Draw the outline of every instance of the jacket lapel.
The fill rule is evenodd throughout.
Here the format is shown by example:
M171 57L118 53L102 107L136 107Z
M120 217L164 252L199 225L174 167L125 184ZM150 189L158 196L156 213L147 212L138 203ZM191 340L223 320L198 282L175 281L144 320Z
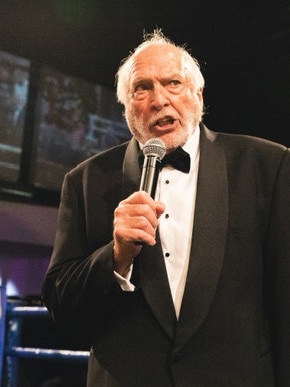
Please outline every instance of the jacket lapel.
M123 178L122 185L123 197L125 198L134 192L137 191L140 183L141 173L139 164L138 159L139 147L137 142L135 139L131 139L127 147L125 154L123 163L122 178Z
M155 246L143 246L142 250L139 256L140 272L140 285L146 299L159 323L171 338L173 338L176 322L176 317L170 289L160 241L157 235L157 242Z
M181 348L196 331L205 319L208 313L215 294L223 262L228 220L228 186L226 162L223 147L217 135L205 129L201 130L200 149L200 159L196 205L190 261L186 286L179 320L177 325L176 338L176 344L177 348Z
M137 259L139 264L140 274L140 286L149 305L160 324L170 337L173 337L174 329L176 321L175 313L170 290L160 241L158 231L157 234L157 242L155 246L148 246L144 245ZM123 165L123 181L122 185L124 198L139 189L141 173L138 159L139 149L138 144L133 138L129 143L125 155Z

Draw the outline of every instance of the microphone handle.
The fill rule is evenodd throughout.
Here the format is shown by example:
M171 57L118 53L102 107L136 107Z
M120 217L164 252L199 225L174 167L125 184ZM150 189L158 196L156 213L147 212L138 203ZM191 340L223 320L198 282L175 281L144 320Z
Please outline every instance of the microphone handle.
M139 190L142 190L146 192L154 199L156 190L159 173L161 169L161 163L160 159L156 156L148 155L149 156L145 156L142 171L140 186Z

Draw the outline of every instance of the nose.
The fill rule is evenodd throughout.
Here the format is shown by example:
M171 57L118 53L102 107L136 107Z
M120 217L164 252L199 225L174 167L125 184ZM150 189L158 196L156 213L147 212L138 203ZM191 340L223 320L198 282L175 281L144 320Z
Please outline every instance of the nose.
M159 111L160 110L164 107L169 105L170 103L167 93L167 91L162 85L158 84L159 85L154 85L154 87L151 91L151 106L155 109Z

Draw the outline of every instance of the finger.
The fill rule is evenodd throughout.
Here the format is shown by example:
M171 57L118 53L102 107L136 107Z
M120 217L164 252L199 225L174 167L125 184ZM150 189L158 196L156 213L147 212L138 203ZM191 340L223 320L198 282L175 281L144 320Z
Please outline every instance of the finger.
M153 235L142 229L134 228L136 229L125 227L119 226L121 227L116 227L114 231L114 239L118 241L120 243L126 244L130 243L137 244L144 244L153 245L156 243L155 236L155 232Z
M132 227L136 226L142 228L142 223L144 227L147 226L147 222L149 222L151 226L155 229L158 225L158 221L156 209L156 206L152 207L147 204L128 204L120 203L120 205L116 208L114 216L116 221L125 222Z
M132 194L127 198L123 200L120 204L147 204L151 207L154 208L155 206L155 202L151 196L147 193L144 191L137 191Z

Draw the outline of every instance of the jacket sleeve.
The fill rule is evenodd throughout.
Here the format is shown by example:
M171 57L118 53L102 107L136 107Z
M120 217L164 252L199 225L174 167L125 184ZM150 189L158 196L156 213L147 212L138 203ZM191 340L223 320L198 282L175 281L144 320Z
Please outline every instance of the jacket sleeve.
M276 386L285 387L289 385L290 375L290 152L287 150L281 164L274 189L270 216L269 221L268 235L265 250L266 261L265 266L265 307L268 312L274 365L274 369L276 376Z
M95 236L96 241L93 248L88 242L88 238L86 213L83 196L78 190L72 177L69 173L65 178L62 191L55 243L51 259L45 278L43 288L43 299L53 318L61 327L68 329L90 331L91 325L95 324L113 308L120 296L121 290L115 279L112 266L113 261L111 234L108 238L108 242L98 241L98 235ZM100 224L105 221L102 219L96 219Z

